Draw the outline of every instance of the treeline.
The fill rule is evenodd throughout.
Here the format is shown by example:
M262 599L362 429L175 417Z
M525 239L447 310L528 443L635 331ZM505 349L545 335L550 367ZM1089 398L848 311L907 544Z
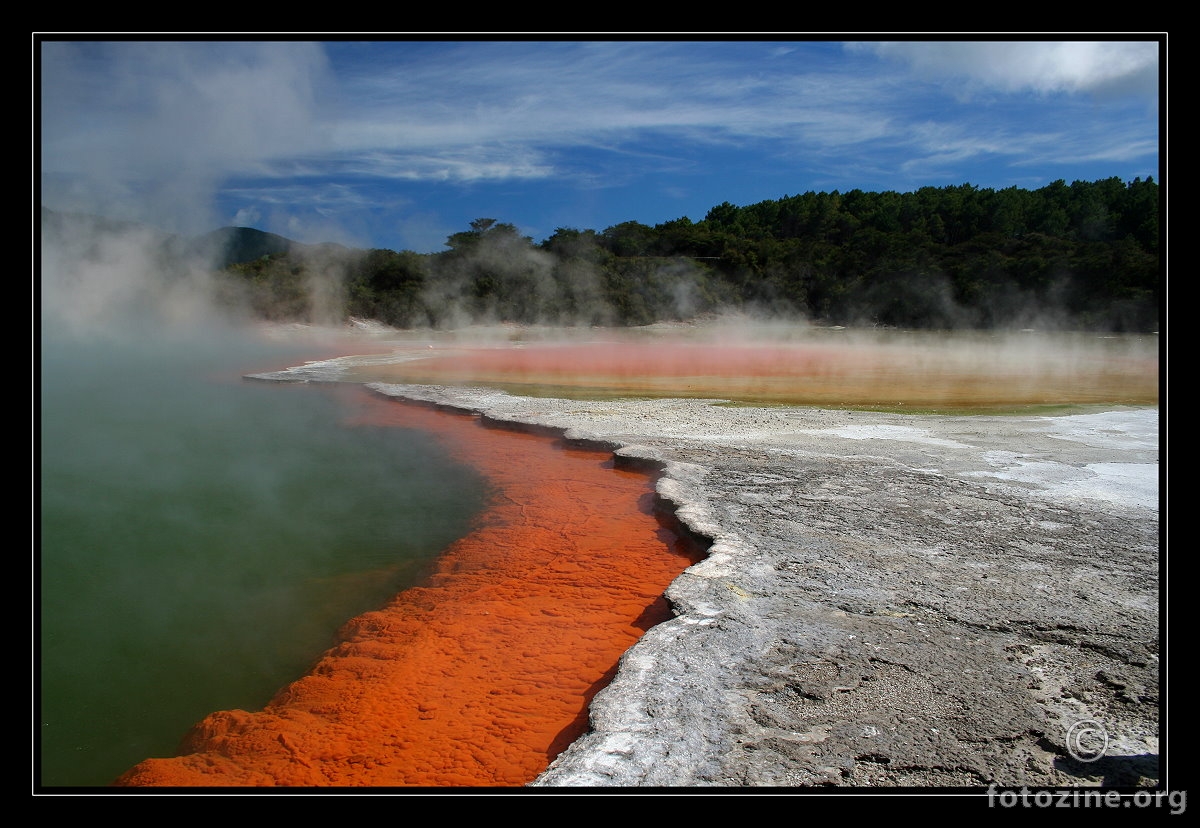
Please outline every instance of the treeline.
M630 221L600 231L562 228L538 244L510 224L483 217L447 239L447 250L433 254L385 250L271 254L225 269L225 286L266 318L315 321L315 315L369 318L397 327L448 326L480 321L560 325L639 325L731 310L777 317L801 316L827 324L976 329L1024 327L1118 331L1158 330L1163 275L1160 262L1159 185L1153 180L1111 178L1094 182L1056 182L1037 190L983 189L970 185L922 188L914 192L812 192L740 207L726 202L711 209L701 222L683 218L653 226Z

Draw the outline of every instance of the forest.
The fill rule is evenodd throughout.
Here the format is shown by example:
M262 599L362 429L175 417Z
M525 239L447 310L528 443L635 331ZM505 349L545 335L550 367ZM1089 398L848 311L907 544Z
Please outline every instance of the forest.
M1160 256L1160 186L1153 180L1111 178L1092 182L1059 180L1039 189L986 189L971 185L922 188L912 192L811 192L743 206L721 203L699 221L682 218L652 226L630 221L600 230L562 227L537 244L511 223L483 217L446 239L446 250L436 253L279 244L252 258L228 255L219 275L223 300L245 304L260 318L282 321L333 321L358 317L401 328L448 327L480 321L567 326L631 326L731 312L781 319L803 318L816 324L937 329L1023 328L1142 332L1158 331L1165 279Z

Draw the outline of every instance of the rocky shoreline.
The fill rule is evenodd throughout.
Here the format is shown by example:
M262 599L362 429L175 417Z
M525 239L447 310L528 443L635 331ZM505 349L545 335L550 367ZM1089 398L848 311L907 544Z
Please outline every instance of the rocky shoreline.
M653 628L623 657L616 678L590 705L591 728L531 784L536 787L850 787L958 788L1038 786L1144 787L1160 783L1160 560L1157 408L1132 408L1066 416L923 416L786 407L726 406L715 400L660 399L587 401L522 397L483 388L369 384L379 394L477 413L493 426L554 431L571 441L612 448L618 460L661 468L658 494L689 530L711 541L708 557L679 576L666 593L677 617Z

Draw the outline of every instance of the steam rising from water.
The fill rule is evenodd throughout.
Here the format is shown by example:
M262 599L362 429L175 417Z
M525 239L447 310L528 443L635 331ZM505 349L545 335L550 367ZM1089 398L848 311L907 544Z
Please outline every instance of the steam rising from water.
M367 382L486 385L524 394L573 397L614 396L697 397L751 402L909 410L1012 410L1030 406L1095 405L1157 405L1159 393L1158 340L1155 336L1022 332L923 332L896 330L853 330L725 317L703 324L656 325L638 329L495 327L448 332L408 341L393 339L391 353L343 357L291 369L294 376Z

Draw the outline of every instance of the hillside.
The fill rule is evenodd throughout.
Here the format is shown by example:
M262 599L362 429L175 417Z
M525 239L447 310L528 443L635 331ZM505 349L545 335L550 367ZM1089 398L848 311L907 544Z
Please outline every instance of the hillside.
M653 226L629 221L598 231L562 227L538 244L511 224L484 217L448 237L445 251L433 254L300 243L252 228L225 227L191 240L146 233L165 262L201 263L218 272L230 301L247 302L252 314L281 322L365 318L400 328L454 325L472 321L552 325L635 326L732 311L783 319L801 318L834 324L917 329L973 329L1024 328L1143 332L1158 331L1165 278L1160 251L1160 187L1151 179L1126 182L1114 178L1093 182L1055 182L1037 190L989 190L967 185L922 189L909 193L807 193L745 206L720 203L699 223L683 218ZM130 226L43 212L43 234L71 223L95 233L130 232Z

